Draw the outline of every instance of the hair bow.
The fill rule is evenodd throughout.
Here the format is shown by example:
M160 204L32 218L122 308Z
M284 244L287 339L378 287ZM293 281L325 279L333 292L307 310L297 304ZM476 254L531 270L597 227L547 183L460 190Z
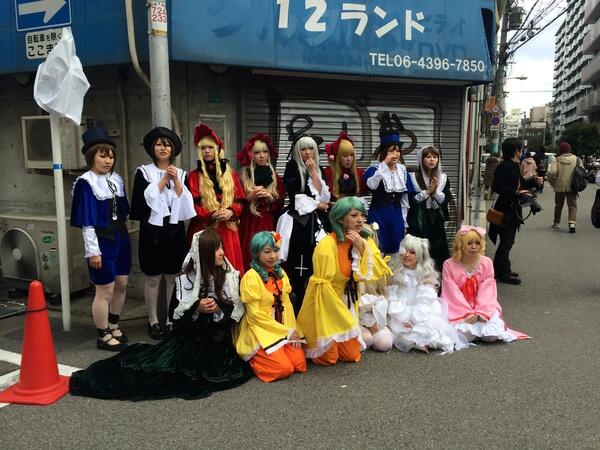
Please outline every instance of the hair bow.
M271 232L272 235L274 240L274 244L278 247L281 247L281 244L282 238L280 234L276 232Z
M481 237L485 237L487 231L483 228L470 225L462 225L459 230L460 235L464 235L471 231L474 231L480 235Z

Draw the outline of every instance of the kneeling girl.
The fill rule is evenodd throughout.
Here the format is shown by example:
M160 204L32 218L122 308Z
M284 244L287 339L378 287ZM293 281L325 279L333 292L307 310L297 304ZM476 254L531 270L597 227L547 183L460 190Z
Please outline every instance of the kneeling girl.
M306 363L301 344L305 339L296 322L293 307L289 298L291 287L288 277L279 264L279 250L282 238L275 232L264 231L255 234L251 240L250 247L253 259L249 270L242 279L240 287L241 299L245 305L246 313L241 320L239 334L236 340L236 348L239 355L248 362L256 376L263 381L269 382L285 378L295 372L306 372Z

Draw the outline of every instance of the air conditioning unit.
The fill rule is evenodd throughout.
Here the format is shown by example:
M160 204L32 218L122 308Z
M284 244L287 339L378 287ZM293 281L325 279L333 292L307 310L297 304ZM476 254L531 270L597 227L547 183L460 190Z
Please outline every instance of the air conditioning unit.
M38 280L42 282L47 293L60 295L59 247L56 216L50 215L41 215L35 212L13 212L9 213L0 213L0 261L5 284L11 287L26 288L31 281ZM66 219L67 231L70 291L74 292L87 288L89 284L89 279L82 236L79 228L69 227L69 219Z
M25 167L27 169L52 169L53 167L50 116L46 115L40 116L21 116ZM63 169L72 170L85 169L87 165L81 150L83 146L81 135L85 131L84 127L73 123L70 119L59 118L60 139Z

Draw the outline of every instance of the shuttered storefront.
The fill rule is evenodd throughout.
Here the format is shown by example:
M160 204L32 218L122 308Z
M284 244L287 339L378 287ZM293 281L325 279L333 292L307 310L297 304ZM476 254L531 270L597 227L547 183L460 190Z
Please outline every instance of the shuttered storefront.
M442 151L443 170L448 174L454 196L451 206L451 218L447 229L450 240L456 229L456 205L460 204L459 191L460 154L463 88L456 86L436 86L424 84L408 84L354 81L316 78L297 78L284 76L258 75L247 73L243 79L241 116L242 142L257 133L265 132L269 134L279 150L279 157L276 164L277 172L283 174L291 145L286 128L293 116L305 113L312 118L313 124L308 133L319 135L327 142L333 142L337 137L343 121L347 123L348 132L354 141L358 166L367 167L375 160L373 154L379 142L377 114L384 111L397 114L406 129L412 131L417 137L417 148L405 156L405 162L409 168L416 166L416 149L432 143ZM320 159L321 166L327 166L326 156L323 149ZM298 129L307 123L303 120L298 120L293 128ZM410 138L401 135L406 148L410 143Z

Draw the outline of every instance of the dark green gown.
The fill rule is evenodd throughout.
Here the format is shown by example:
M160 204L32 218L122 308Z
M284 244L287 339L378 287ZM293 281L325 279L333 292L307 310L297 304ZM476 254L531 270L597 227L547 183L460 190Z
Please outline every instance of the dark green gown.
M141 343L132 345L120 353L110 358L93 363L87 369L75 372L70 379L70 394L75 395L107 399L140 400L176 397L190 399L205 397L218 390L228 389L242 384L253 376L248 364L239 358L233 345L231 330L233 322L230 317L233 307L229 305L220 306L226 315L220 322L214 322L211 314L199 314L195 321L192 316L196 308L196 302L175 325L173 333L156 345Z

